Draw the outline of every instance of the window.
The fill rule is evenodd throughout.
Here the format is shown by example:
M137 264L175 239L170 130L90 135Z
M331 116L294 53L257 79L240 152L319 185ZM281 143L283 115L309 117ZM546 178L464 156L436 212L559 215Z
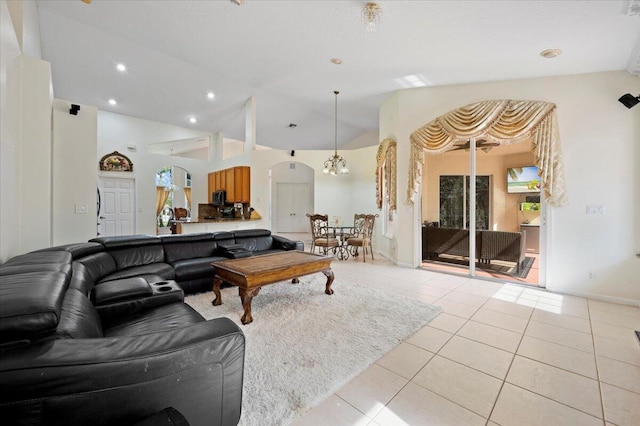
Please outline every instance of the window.
M469 195L470 176L455 175L449 176L444 175L440 177L440 208L439 217L440 227L468 229L469 225ZM491 195L490 176L476 176L476 229L489 229L490 219L490 205Z

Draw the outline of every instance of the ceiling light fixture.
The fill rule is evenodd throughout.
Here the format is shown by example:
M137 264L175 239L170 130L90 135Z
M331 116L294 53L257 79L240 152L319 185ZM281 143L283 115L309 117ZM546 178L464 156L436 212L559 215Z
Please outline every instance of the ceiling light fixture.
M562 49L547 49L540 52L540 56L550 59L558 56L562 53Z
M343 61L341 59L337 58L331 58L330 61L332 63L338 65L342 64Z
M375 32L378 25L381 23L383 10L377 3L373 2L368 2L363 6L362 13L362 17L364 21L366 28L368 32Z
M215 94L212 92L208 92L207 95L208 99L213 99L215 98Z
M337 154L337 130L338 122L337 101L337 97L340 91L334 91L335 97L335 130L334 137L334 155L324 162L324 166L323 173L328 174L335 176L339 173L340 174L348 174L349 172L346 164L346 160Z
M618 99L624 106L628 108L632 108L639 103L640 103L640 95L636 97L632 95L629 93L623 95Z
M118 102L114 99L109 99L108 102L110 105L115 106L117 103Z
M125 72L127 68L126 67L124 64L120 63L119 62L116 66L117 70L121 72Z
M231 2L237 5L242 6L244 0L231 0Z
M190 117L189 120L191 123L195 124L197 121L198 120L194 117Z

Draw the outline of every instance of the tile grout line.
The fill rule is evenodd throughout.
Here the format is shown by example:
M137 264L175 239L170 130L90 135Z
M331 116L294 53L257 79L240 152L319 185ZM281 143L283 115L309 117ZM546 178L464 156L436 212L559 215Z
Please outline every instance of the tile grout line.
M606 422L607 420L605 416L604 399L602 383L600 378L600 374L597 355L596 350L595 337L593 327L593 323L591 319L591 308L587 300L587 310L589 318L589 326L591 333L591 339L594 351L593 354L599 393L600 399L600 408L602 415L603 422Z

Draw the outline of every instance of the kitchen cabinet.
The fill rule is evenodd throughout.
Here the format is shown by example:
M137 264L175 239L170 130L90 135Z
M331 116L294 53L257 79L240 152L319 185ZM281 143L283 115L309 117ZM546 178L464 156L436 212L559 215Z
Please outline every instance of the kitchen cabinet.
M240 166L214 172L208 174L208 181L209 203L214 202L211 198L214 190L226 190L226 201L229 203L250 203L250 167L246 166Z

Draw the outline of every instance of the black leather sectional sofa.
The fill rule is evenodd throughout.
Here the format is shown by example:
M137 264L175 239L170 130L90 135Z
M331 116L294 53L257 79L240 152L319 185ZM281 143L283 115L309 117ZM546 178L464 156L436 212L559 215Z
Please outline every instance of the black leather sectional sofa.
M183 301L186 294L211 290L213 273L212 262L231 257L266 254L276 251L303 249L303 244L273 235L267 229L157 237L145 235L97 238L88 242L49 248L14 257L0 266L0 423L15 425L129 425L149 419L170 407L183 415L190 425L235 425L240 419L245 343L243 333L232 320L221 318L207 321Z

